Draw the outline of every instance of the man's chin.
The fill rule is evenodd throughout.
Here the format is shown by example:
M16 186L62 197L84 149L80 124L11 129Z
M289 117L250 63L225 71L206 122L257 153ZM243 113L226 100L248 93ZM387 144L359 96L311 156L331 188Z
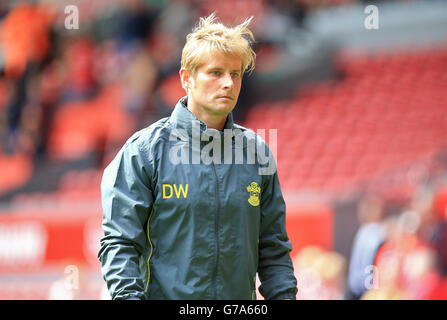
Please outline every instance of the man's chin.
M214 105L214 109L217 111L220 111L227 114L231 112L235 107L235 104L233 100L229 101L219 101Z

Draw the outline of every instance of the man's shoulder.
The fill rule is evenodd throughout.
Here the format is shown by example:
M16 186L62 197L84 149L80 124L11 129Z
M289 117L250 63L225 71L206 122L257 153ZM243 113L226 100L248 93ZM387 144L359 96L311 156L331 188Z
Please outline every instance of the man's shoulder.
M235 123L233 123L233 127L234 129L238 129L244 132L247 131L252 131L252 130L239 124Z
M163 135L163 130L169 126L169 117L165 117L136 132L126 141L125 145L130 145L130 144L138 146L138 148L143 149L149 148L150 144L158 140L159 137Z
M244 136L248 138L250 137L254 138L258 137L257 133L253 130L249 128L243 126L239 124L234 123L233 126L233 130L239 130Z
M257 143L268 145L267 144L265 140L265 131L259 131L258 129L256 133L253 129L251 129L243 126L239 124L234 123L233 125L233 129L236 130L241 130L242 133L244 137L245 137L249 140L256 140Z

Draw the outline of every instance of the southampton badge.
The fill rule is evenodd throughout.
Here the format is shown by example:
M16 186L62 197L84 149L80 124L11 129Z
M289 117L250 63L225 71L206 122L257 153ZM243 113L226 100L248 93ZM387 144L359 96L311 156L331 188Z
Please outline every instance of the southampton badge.
M247 188L248 193L249 191L250 196L248 200L249 203L253 206L258 206L260 202L259 197L261 190L261 189L256 182L252 182Z

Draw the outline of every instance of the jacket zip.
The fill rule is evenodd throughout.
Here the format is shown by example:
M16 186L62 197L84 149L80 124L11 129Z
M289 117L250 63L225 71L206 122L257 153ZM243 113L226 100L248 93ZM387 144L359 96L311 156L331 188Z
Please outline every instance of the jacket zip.
M150 260L152 256L153 251L153 247L152 242L150 238L150 234L149 231L151 218L153 214L154 210L152 205L152 207L151 212L148 219L147 226L147 238L149 242L150 246L150 252L149 256L147 260L147 264L148 278L147 283L145 287L145 292L147 293L150 280L151 271L150 268Z
M213 299L216 300L217 298L217 275L219 259L219 252L218 229L218 224L220 212L219 191L219 182L217 173L214 162L212 162L213 171L216 179L216 184L215 195L216 199L217 209L215 216L215 246L216 250L215 269L214 269L212 281L214 290Z

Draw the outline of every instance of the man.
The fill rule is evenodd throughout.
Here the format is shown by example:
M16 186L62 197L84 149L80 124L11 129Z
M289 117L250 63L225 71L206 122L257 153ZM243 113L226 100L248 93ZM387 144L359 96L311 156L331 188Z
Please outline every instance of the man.
M113 299L255 299L257 271L261 282L260 293L267 299L295 299L297 290L290 254L291 246L285 230L285 204L281 193L276 171L260 174L263 161L246 161L250 156L248 151L251 131L233 123L231 112L236 105L244 72L253 68L255 55L250 46L253 36L247 27L251 19L231 29L217 22L214 15L201 19L199 24L188 37L182 55L180 78L187 95L179 101L170 117L162 119L132 136L105 170L101 186L102 194L104 236L101 241L100 257L103 275ZM238 139L242 136L246 138L244 146ZM242 154L243 161L237 161Z

